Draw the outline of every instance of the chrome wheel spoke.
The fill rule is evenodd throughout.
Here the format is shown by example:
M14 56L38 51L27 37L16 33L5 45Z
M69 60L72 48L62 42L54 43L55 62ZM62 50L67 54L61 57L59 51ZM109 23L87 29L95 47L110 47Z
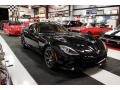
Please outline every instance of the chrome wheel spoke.
M54 58L53 53L51 50L52 49L47 49L44 54L44 56L46 63L48 66L49 67L53 66L54 62Z

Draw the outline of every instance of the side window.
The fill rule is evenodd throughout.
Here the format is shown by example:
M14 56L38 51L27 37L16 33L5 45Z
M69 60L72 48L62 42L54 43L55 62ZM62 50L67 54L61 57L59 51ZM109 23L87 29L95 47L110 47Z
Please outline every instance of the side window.
M40 25L40 30L39 31L40 33L44 33L47 32L48 28L49 29L48 25L44 24L40 24L39 27Z
M32 24L29 28L30 30L34 30L34 24Z
M30 32L34 33L38 33L38 25L37 24L33 24L29 27L30 31Z
M38 24L35 24L34 27L34 33L39 33L39 29Z

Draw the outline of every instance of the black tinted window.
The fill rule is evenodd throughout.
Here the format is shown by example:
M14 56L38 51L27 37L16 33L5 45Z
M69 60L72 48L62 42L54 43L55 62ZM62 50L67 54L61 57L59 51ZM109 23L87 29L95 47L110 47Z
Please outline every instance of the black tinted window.
M73 27L77 26L81 26L83 24L81 22L75 21L70 21L69 24L70 25Z
M43 24L39 24L38 27L40 27L39 31L40 33L53 32L66 32L67 31L63 26L55 24L45 23Z
M9 25L21 25L23 23L19 22L9 22Z
M34 24L32 24L29 28L29 29L34 30Z
M39 28L37 24L33 24L28 28L34 33L38 33L39 32Z

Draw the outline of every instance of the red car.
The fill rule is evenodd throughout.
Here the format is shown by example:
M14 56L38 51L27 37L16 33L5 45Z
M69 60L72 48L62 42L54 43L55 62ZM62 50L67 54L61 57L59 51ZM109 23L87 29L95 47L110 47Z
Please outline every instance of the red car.
M83 34L87 34L85 33L90 34L96 36L98 36L105 32L110 31L108 30L112 30L112 28L109 28L107 25L103 24L92 24L88 23L90 24L85 24L81 26L76 26L78 27L74 26L76 27L70 27L67 29L74 31L81 32Z
M9 35L20 35L24 27L21 22L17 22L11 21L9 22L4 24L3 27L4 32Z

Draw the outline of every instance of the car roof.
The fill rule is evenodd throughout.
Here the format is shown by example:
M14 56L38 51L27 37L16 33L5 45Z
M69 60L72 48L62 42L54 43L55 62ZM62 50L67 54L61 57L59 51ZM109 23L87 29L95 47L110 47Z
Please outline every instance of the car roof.
M62 25L56 22L40 22L38 23L33 23L36 24L51 24L60 25Z

